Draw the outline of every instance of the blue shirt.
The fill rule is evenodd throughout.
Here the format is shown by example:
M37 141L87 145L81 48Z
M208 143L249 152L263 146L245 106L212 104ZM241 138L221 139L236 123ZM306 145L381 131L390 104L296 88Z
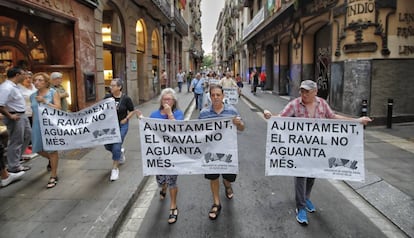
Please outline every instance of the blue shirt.
M200 79L194 78L191 83L191 85L192 85L194 89L194 93L199 94L203 94L204 90L204 80L205 79L201 78Z
M160 110L155 110L157 111L152 112L150 116L150 118L164 119L168 119L168 115L167 114L163 115ZM184 115L182 111L177 109L173 112L173 114L175 119L178 120L184 120Z
M239 114L237 110L234 106L228 104L224 104L224 107L222 111L218 114L214 111L212 105L208 107L201 110L199 117L199 119L203 119L221 117L230 117L239 116Z

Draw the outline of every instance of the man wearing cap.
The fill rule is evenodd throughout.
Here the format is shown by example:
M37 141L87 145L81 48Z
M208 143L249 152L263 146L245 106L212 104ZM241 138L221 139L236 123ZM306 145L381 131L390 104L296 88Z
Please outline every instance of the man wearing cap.
M62 85L63 78L63 74L59 72L52 72L50 76L51 81L51 85L56 91L58 93L61 100L61 110L66 111L68 110L68 104L66 99L69 95L66 91Z
M317 84L311 80L304 80L300 86L300 92L301 96L289 102L280 113L279 116L286 117L318 118L340 119L345 120L356 120L365 125L372 120L368 117L352 118L335 114L325 100L317 96ZM296 220L301 224L308 225L307 212L315 212L316 210L310 199L311 192L315 179L316 178L296 177L294 178L295 186L295 196L297 213ZM264 110L264 116L267 120L273 115L269 110Z
M25 150L29 144L31 136L31 129L28 117L25 113L26 107L25 99L17 85L23 81L25 77L24 71L18 67L13 67L7 71L7 80L0 85L0 112L4 117L3 121L7 128L9 139L7 151L8 168L9 172L16 173L29 170L30 166L23 166L20 161Z

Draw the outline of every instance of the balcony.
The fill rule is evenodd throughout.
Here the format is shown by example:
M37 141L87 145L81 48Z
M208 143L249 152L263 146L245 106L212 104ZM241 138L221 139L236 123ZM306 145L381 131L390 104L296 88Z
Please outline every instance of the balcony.
M173 19L172 19L176 26L177 31L183 36L188 36L188 25L184 19L181 15L179 9L178 9L174 7L174 14Z

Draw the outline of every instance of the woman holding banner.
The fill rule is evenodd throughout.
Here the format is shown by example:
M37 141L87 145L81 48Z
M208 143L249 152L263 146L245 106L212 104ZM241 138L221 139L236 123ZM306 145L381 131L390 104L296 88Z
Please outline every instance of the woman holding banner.
M105 98L114 98L115 102L120 130L121 139L120 143L109 144L105 144L105 149L112 153L112 157L113 163L110 177L110 181L115 181L119 179L119 164L123 164L125 161L125 152L123 147L122 149L122 144L127 134L129 126L129 120L136 112L131 98L122 92L123 83L120 78L115 78L111 80L110 89L111 93L105 96Z
M324 99L317 97L317 83L311 80L306 80L301 82L300 89L300 94L301 96L289 102L280 113L279 116L286 117L318 118L340 119L345 120L356 120L362 124L366 125L368 123L372 121L369 117L361 117L357 119L352 118L340 115L334 113L328 104ZM310 199L311 192L314 184L315 178L299 177L294 178L295 189L296 211L296 218L297 222L303 225L308 225L307 212L313 213L317 210ZM273 115L269 110L264 110L264 116L267 120Z
M37 153L49 160L51 175L49 180L47 184L47 188L54 188L57 184L58 178L57 174L58 160L58 151L46 151L43 149L42 136L38 114L38 105L41 103L45 104L50 107L57 109L61 109L60 97L53 88L49 88L51 84L49 74L42 72L40 72L33 75L33 81L37 91L30 96L31 105L33 113L32 138L32 152Z
M169 120L184 120L184 114L178 107L177 97L175 91L171 88L166 88L161 91L160 100L160 104L159 109L151 113L150 118L164 119ZM158 184L161 188L160 193L160 199L164 200L166 196L166 191L169 186L169 192L171 197L170 202L170 210L168 222L170 224L176 223L178 216L178 210L176 200L178 191L177 182L178 175L156 175L156 180ZM142 112L138 112L138 116L142 116Z
M240 117L238 112L232 105L224 104L223 101L224 97L224 93L223 88L219 85L210 85L210 96L212 103L210 107L203 109L200 113L199 119L215 118L220 117L233 117L232 123L236 126L238 131L244 131L244 124ZM219 181L219 174L206 174L205 177L206 179L210 180L210 185L213 197L213 204L209 212L209 218L214 221L219 215L221 210L221 206L219 194L219 190L220 186ZM233 192L231 184L233 182L236 180L236 174L222 174L226 197L229 199L233 199Z

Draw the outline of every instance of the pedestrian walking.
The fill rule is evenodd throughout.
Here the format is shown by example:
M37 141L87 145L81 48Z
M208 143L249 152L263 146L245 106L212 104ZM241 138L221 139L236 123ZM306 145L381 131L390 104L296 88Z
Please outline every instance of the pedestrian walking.
M61 109L61 102L59 94L54 90L51 86L50 78L48 74L44 72L40 72L33 75L34 83L37 91L30 96L31 105L33 113L32 140L32 152L37 153L42 156L50 160L47 166L47 170L51 172L49 180L47 184L47 188L52 188L56 186L58 181L57 171L59 158L58 151L48 151L44 150L43 145L42 134L40 127L40 121L38 115L38 107L40 103L46 104L47 106L52 107L56 109Z
M251 91L255 96L256 94L256 92L259 81L258 78L258 74L256 69L254 69L251 76L252 80L252 91Z
M115 101L120 131L121 139L121 143L106 144L104 145L105 149L111 152L113 161L110 178L110 181L115 181L119 179L119 164L125 163L126 158L125 154L125 150L122 146L124 140L127 134L129 127L129 120L136 112L134 108L133 102L129 96L122 92L123 84L122 80L119 78L114 78L111 82L110 87L111 93L106 95L105 98L113 98Z
M193 79L193 74L191 70L190 70L187 75L186 79L187 87L187 92L190 92L192 79Z
M317 84L311 80L304 80L300 86L300 94L301 96L289 102L282 111L277 115L284 117L322 118L352 120L357 121L365 125L373 120L368 117L361 117L357 119L339 115L334 113L328 104L324 99L317 97ZM296 210L296 220L301 224L308 225L307 211L311 213L317 211L310 199L311 192L316 178L294 177L295 190ZM264 110L264 116L267 120L273 115L269 110Z
M196 109L200 110L201 111L203 104L203 99L204 85L204 81L201 77L201 73L197 73L195 78L192 80L191 85L191 90L193 91L196 104Z
M180 69L176 76L176 78L179 90L179 92L180 94L182 90L182 86L184 81L185 73Z
M240 117L238 111L231 105L225 104L223 103L224 95L224 91L220 85L210 85L210 96L212 103L210 107L204 109L200 112L199 119L215 118L220 117L233 117L232 121L239 131L244 131L244 124ZM219 193L220 184L219 180L220 174L206 174L205 177L206 179L210 180L210 186L213 197L213 204L210 210L208 215L211 220L215 220L219 215L222 207L221 205ZM226 197L230 200L232 199L234 195L231 183L236 181L236 174L222 174Z
M154 111L150 114L150 118L153 118L169 120L184 120L184 113L178 107L177 97L173 88L167 88L161 91L159 102L159 110ZM167 188L169 188L170 198L170 209L168 221L169 224L172 224L176 222L178 218L177 198L178 188L177 183L178 175L156 175L156 180L159 187L161 188L160 193L160 199L165 200ZM138 111L137 115L141 117L142 113Z
M30 142L31 132L31 128L29 120L25 113L26 107L25 99L17 85L23 81L25 77L25 73L20 67L12 67L7 72L7 78L0 86L0 113L4 115L4 124L6 125L9 137L9 141L7 151L8 170L13 173L17 173L21 171L26 171L32 169L28 166L21 164L21 159L23 154Z
M165 89L167 87L168 79L167 73L164 68L161 73L160 80L161 89Z

